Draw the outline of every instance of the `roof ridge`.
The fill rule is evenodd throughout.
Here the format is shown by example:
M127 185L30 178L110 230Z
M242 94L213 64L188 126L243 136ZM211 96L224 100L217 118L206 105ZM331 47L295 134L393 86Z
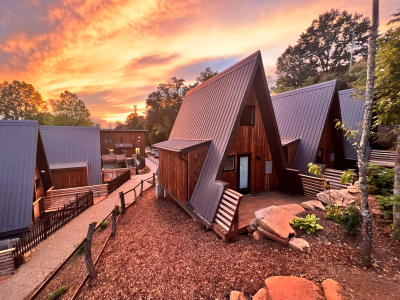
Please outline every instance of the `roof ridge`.
M256 59L261 54L260 50L257 50L257 51L246 57L235 64L212 77L199 85L193 88L186 93L186 95L188 95L202 88L215 81L239 68L240 68L246 65Z
M271 99L279 98L288 95L292 95L296 94L310 91L316 89L328 87L332 85L336 85L337 80L335 79L333 80L327 81L304 87L298 88L294 90L284 92L274 95L271 96Z
M352 92L355 90L352 88L350 88L348 89L338 91L339 94L347 93Z
M1 119L0 121L0 125L5 126L9 125L12 126L29 126L37 127L38 125L38 121L36 120L7 120Z

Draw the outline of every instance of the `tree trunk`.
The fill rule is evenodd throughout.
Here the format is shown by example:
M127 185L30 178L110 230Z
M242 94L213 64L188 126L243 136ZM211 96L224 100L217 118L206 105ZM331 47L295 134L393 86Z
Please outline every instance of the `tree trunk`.
M363 217L363 225L362 258L363 264L367 267L371 266L372 227L372 221L368 203L367 178L367 161L368 163L367 151L369 144L371 125L373 102L374 94L375 90L374 86L375 76L375 59L377 44L377 40L379 17L379 0L373 0L372 15L372 25L370 31L368 47L367 73L366 92L366 99L364 109L364 115L362 125L362 131L358 153L358 160L359 172L362 213Z
M395 169L394 186L393 193L394 197L393 210L393 224L395 232L400 231L400 125L397 129L397 141L395 157L395 166L394 171Z
M96 225L96 222L92 222L94 223L90 223L89 226L87 235L85 243L85 262L87 267L87 271L88 271L90 277L94 277L95 275L95 271L94 266L92 261L91 250L91 245L92 239Z

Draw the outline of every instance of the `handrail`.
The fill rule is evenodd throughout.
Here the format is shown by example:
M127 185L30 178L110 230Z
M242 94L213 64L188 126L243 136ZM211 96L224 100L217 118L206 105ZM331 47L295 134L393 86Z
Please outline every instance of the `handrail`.
M153 179L154 182L155 180L155 173L152 173L154 174L150 177L145 179L142 179L140 183L139 183L134 187L127 191L123 193L125 195L130 192L134 190L140 185L142 184L142 182L150 180L148 179Z

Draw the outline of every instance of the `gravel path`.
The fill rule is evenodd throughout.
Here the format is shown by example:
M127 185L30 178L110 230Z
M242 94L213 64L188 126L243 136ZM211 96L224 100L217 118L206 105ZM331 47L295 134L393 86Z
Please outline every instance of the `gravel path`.
M6 279L0 282L0 299L11 299L15 300L22 299L29 294L54 270L73 252L75 248L86 236L89 223L102 221L119 202L119 192L128 190L133 187L143 179L150 177L151 173L139 175L133 177L119 188L104 199L86 210L48 238L40 243L32 252L27 261L18 268L15 273ZM133 193L129 193L125 198L127 205L133 201ZM145 182L145 187L150 185L150 183Z

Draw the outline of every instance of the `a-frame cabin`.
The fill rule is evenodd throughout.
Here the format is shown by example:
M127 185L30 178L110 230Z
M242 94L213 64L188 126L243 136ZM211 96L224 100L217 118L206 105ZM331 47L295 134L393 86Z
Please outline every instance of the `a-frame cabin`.
M159 184L165 189L166 193L187 211L196 215L208 225L216 225L228 235L236 216L241 194L256 193L288 186L296 173L286 169L278 130L267 85L260 52L258 51L188 92L185 97L168 140L154 145L159 149ZM221 205L227 209L219 213ZM296 190L296 183L291 187Z

